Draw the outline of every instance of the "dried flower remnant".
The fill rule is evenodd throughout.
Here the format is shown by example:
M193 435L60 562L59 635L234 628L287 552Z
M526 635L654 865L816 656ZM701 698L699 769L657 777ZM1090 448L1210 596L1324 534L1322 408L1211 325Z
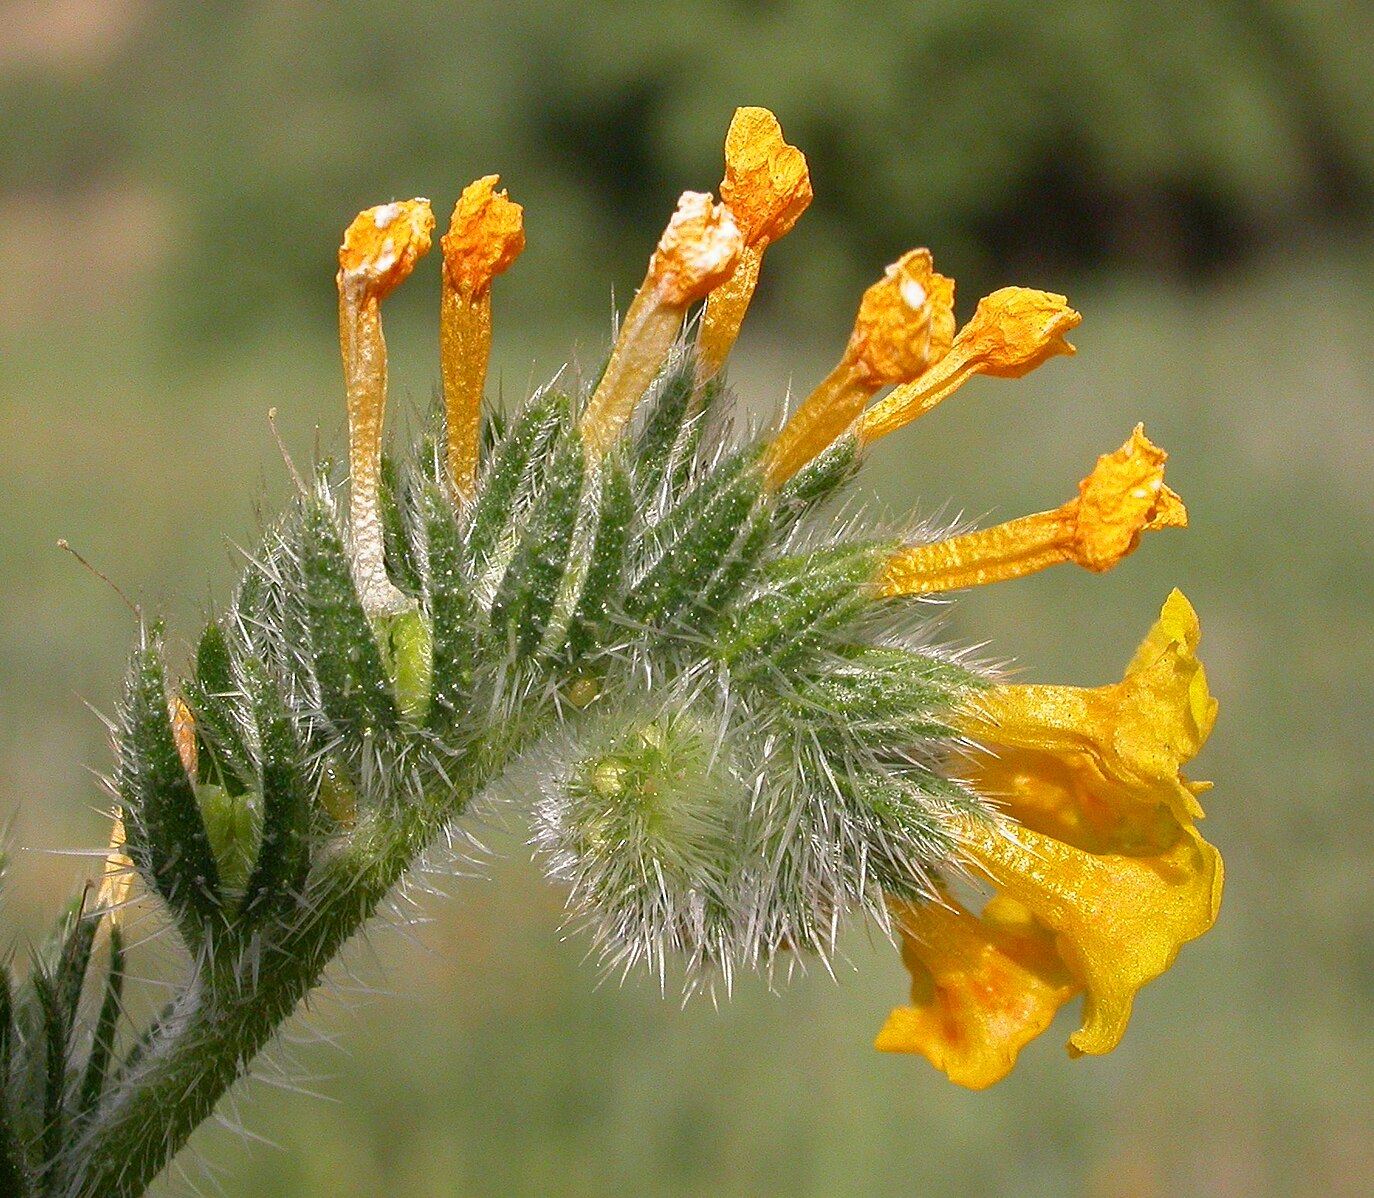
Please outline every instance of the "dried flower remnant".
M466 187L454 208L448 233L441 238L443 260L440 329L442 383L446 414L446 462L449 482L457 496L468 501L475 495L480 415L491 341L490 289L495 276L507 270L525 248L522 207L510 201L505 191L495 191L499 176L489 174Z
M381 461L382 430L387 388L387 357L380 316L381 301L410 274L419 258L429 251L434 219L427 199L419 198L377 206L360 213L345 233L339 252L338 288L340 341L346 385L349 424L351 497L350 530L358 588L365 608L373 614L394 614L410 606L388 578L384 564L383 535L378 490Z
M743 107L735 111L725 139L725 175L720 188L721 197L741 231L744 245L733 274L708 294L697 343L699 375L705 380L720 370L736 339L754 293L765 250L792 229L813 198L806 156L784 140L777 118L765 108Z

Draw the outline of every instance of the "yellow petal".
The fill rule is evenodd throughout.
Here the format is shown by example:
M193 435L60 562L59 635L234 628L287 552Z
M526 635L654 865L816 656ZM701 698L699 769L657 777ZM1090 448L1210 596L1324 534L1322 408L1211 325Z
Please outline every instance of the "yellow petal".
M1185 527L1188 518L1181 499L1163 483L1163 467L1168 455L1150 442L1138 424L1127 442L1117 451L1100 457L1092 473L1079 484L1080 497L1073 506L1074 526L1070 546L1073 560L1084 567L1099 572L1110 568L1137 548L1142 532L1163 527Z
M789 232L813 198L805 154L784 140L779 122L770 110L759 107L738 107L725 137L726 168L720 191L742 233L746 245L769 244Z
M959 334L961 353L978 363L978 373L1005 378L1021 377L1056 355L1072 355L1076 350L1063 336L1081 323L1081 315L1069 306L1065 296L1023 287L1005 287L981 299L972 318Z
M476 180L464 189L454 208L449 230L441 239L446 284L471 296L489 287L493 278L508 269L525 247L522 206L510 201L506 191L494 191L500 176L490 175Z
M1199 787L1182 779L1178 769L1200 751L1215 721L1216 701L1209 695L1204 670L1195 653L1199 632L1196 615L1181 594L1175 590L1120 683L1097 688L1038 685L1002 686L976 694L960 717L960 729L986 744L1058 754L1086 753L1094 759L1107 777L1138 794L1143 801L1166 802L1181 824L1203 815L1195 795Z
M1141 856L1160 852L1175 840L1180 822L1159 788L1128 787L1106 776L1091 754L1067 752L1051 753L1028 749L1002 748L975 752L957 769L960 778L1023 826L1090 853L1114 853Z
M1085 988L1083 1026L1070 1037L1070 1055L1107 1053L1119 1043L1128 1022L1136 991L1171 967L1181 945L1203 934L1213 925L1220 905L1223 871L1220 855L1190 826L1180 826L1175 842L1160 854L1144 857L1090 854L1027 828L998 828L982 821L964 820L964 846L972 862L1004 894L1027 907L1041 924L1055 933L1060 956Z
M880 1051L920 1053L956 1083L972 1089L987 1088L1011 1072L1020 1049L1048 1027L1056 1012L1079 988L1058 958L1051 934L1039 927L1017 903L994 898L979 919L954 902L893 905L902 940L903 959L913 977L912 1005L894 1008L874 1044Z

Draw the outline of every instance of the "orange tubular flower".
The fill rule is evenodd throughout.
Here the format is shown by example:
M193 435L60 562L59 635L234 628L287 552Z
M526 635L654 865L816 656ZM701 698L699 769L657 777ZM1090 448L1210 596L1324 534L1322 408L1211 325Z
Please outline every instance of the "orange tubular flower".
M440 327L441 369L447 429L446 461L449 480L457 500L468 501L475 494L481 402L491 344L490 290L494 277L508 269L526 246L521 206L510 201L505 191L496 192L499 175L487 175L466 186L455 206L448 232L441 239L443 266Z
M1149 441L1140 424L1119 450L1100 457L1092 473L1079 483L1079 496L1057 509L1024 517L1001 525L925 545L901 549L888 558L874 585L882 596L931 593L1016 578L1062 562L1072 562L1098 573L1111 568L1137 548L1143 531L1187 525L1187 514L1181 499L1163 483L1163 465L1168 455Z
M1082 322L1080 314L1068 306L1064 296L1022 287L1007 287L994 292L980 300L972 319L960 330L948 352L923 375L892 392L863 416L858 431L861 444L870 442L908 424L941 402L976 373L1002 378L1020 378L1056 355L1071 355L1077 351L1063 336Z
M339 253L338 291L340 340L347 395L350 450L350 530L355 578L363 608L373 615L403 611L410 603L391 583L385 572L382 523L378 495L381 458L381 436L387 389L387 358L380 317L380 302L410 274L419 258L429 251L434 218L427 199L419 198L375 207L362 212L347 229Z
M744 246L734 273L709 294L698 338L699 374L703 380L718 372L733 346L755 290L763 255L767 247L790 231L813 197L805 155L784 140L779 122L771 111L756 107L741 107L735 112L725 139L726 171L719 191L741 232Z
M744 244L741 233L729 211L705 193L684 192L651 259L646 276L627 312L607 367L583 414L581 429L584 444L591 459L599 459L616 439L668 355L691 303L700 300L734 273Z
M1085 992L1083 1026L1069 1038L1070 1055L1107 1053L1121 1041L1137 990L1170 967L1182 945L1209 930L1218 914L1223 880L1222 858L1193 826L1201 784L1185 782L1178 770L1203 746L1217 710L1195 653L1200 631L1191 605L1175 590L1118 684L1089 691L1058 687L1000 687L980 697L961 718L961 728L986 746L974 754L964 777L977 792L1000 800L1015 825L962 819L963 848L972 868L998 891L979 919L923 905L903 912L904 957L913 968L913 1007L896 1009L877 1041L880 1048L924 1053L956 1082L978 1088L1008 1073L1019 1048L1047 1025L1054 1008L1079 987ZM1071 986L1037 954L1050 940ZM1017 913L1019 939L1007 937L1007 910Z
M914 380L949 352L953 336L954 281L935 272L930 251L917 248L886 269L885 277L865 292L849 342L838 365L795 412L768 450L763 463L768 484L775 489L820 453L855 423L869 399L881 388Z

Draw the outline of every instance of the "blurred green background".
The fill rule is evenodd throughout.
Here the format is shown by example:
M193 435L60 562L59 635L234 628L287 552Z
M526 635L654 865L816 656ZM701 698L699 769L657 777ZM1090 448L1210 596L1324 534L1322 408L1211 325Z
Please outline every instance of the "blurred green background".
M36 935L88 867L42 850L103 842L97 772L110 765L96 709L109 712L134 624L122 602L53 547L64 536L185 640L230 585L236 552L288 489L264 416L271 405L296 456L342 445L332 270L339 232L359 208L424 193L444 216L464 182L496 170L526 209L529 251L497 285L493 384L515 397L577 351L595 359L679 190L717 185L721 137L735 104L768 104L811 160L817 203L773 252L731 376L760 410L819 379L843 346L859 290L904 249L926 243L959 285L964 317L980 293L1011 281L1066 292L1085 315L1078 354L1016 384L983 380L879 450L867 479L878 508L1003 518L1060 504L1095 459L1144 419L1193 518L1101 579L1068 568L960 598L949 634L1016 663L1022 679L1097 684L1113 680L1175 583L1198 607L1221 722L1193 773L1216 780L1206 830L1228 861L1220 926L1142 994L1126 1043L1110 1058L1069 1063L1061 1050L1073 1013L1027 1050L1012 1078L980 1096L955 1089L919 1059L878 1057L868 1044L907 982L894 950L855 928L834 981L818 968L774 992L746 977L730 1005L678 1004L641 979L599 985L583 939L560 933L561 898L527 864L518 812L495 815L478 832L507 856L469 880L441 862L406 915L428 925L372 932L223 1119L200 1133L163 1194L198 1186L232 1195L1086 1195L1092 1198L1365 1194L1374 1168L1374 760L1368 728L1374 689L1374 345L1370 332L1374 231L1374 8L1349 0L1234 0L1182 5L1082 0L602 3L156 3L151 0L3 0L0 20L0 816L12 817L16 854L3 937ZM426 400L437 376L434 257L388 305L396 423Z

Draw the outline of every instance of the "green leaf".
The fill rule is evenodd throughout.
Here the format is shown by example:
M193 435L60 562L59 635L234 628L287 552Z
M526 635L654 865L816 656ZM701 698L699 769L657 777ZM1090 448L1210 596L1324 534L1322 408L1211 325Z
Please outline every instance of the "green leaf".
M347 558L331 511L318 499L306 506L302 539L302 566L306 595L306 617L315 672L325 713L352 740L395 733L399 718L372 626L358 599Z
M165 902L190 943L198 943L204 928L221 913L219 876L195 791L178 754L168 709L161 654L155 631L133 655L124 704L125 729L121 741L117 783L123 800L128 853Z

